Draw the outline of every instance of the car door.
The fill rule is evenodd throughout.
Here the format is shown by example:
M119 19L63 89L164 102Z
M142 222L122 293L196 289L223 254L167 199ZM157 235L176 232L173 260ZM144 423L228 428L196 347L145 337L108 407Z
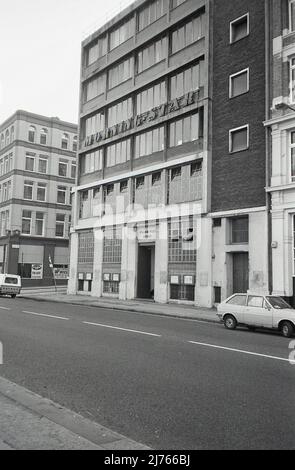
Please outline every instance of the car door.
M255 295L248 295L248 299L247 304L245 315L245 324L252 326L271 328L272 326L272 313L269 309L267 305L263 296Z
M233 314L239 324L244 322L244 315L246 306L247 296L246 294L237 294L233 296L226 302L226 306L223 307L223 313L232 314Z

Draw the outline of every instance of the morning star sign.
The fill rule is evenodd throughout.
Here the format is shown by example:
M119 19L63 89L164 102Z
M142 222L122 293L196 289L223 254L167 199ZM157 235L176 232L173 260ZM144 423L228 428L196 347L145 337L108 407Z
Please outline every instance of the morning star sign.
M122 122L114 126L87 137L84 142L84 146L87 147L105 140L142 125L153 121L157 119L196 103L199 98L199 90L188 93L181 97L159 106L149 111L135 117Z

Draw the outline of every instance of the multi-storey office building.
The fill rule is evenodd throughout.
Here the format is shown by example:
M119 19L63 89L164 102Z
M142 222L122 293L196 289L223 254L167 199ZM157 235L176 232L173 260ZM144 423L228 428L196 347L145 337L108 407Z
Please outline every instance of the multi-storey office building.
M71 269L69 285L69 293L84 292L99 296L116 296L122 299L153 298L158 302L185 301L208 306L234 289L233 278L238 275L240 290L267 288L267 248L254 246L254 236L266 232L264 118L265 114L265 46L264 3L253 0L231 2L203 0L138 0L83 42L82 51L78 187L74 191L74 223L71 238Z
M270 134L270 139L272 146L271 180L266 191L271 195L272 207L272 254L273 288L274 293L286 297L295 306L295 274L294 255L295 239L294 235L295 201L295 94L295 0L279 0L272 3L272 11L273 25L271 33L272 43L272 64L271 83L273 99L271 103L272 107L270 115L265 124Z
M53 274L50 264L52 264L57 282L66 282L69 259L69 226L71 222L71 188L75 185L77 141L77 126L54 118L50 118L22 111L18 111L0 126L0 271L22 275L23 285L44 285L53 283Z

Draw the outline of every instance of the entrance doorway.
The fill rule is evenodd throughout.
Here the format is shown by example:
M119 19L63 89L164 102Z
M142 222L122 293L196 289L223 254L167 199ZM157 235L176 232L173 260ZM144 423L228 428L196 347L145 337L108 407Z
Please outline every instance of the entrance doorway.
M233 253L233 293L247 293L249 286L249 258L248 253Z
M138 245L138 261L137 284L137 298L148 299L154 299L154 284L155 262L155 245Z

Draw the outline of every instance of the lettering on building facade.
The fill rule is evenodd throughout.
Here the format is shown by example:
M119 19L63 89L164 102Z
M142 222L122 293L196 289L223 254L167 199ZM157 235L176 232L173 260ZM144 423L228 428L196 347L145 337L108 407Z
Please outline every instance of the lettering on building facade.
M136 127L139 127L147 123L148 123L191 105L195 104L199 99L199 89L185 94L182 98L177 98L167 103L161 105L149 111L135 117L122 122L114 126L87 137L84 142L84 146L88 147L100 142L116 136L120 134L128 131Z

